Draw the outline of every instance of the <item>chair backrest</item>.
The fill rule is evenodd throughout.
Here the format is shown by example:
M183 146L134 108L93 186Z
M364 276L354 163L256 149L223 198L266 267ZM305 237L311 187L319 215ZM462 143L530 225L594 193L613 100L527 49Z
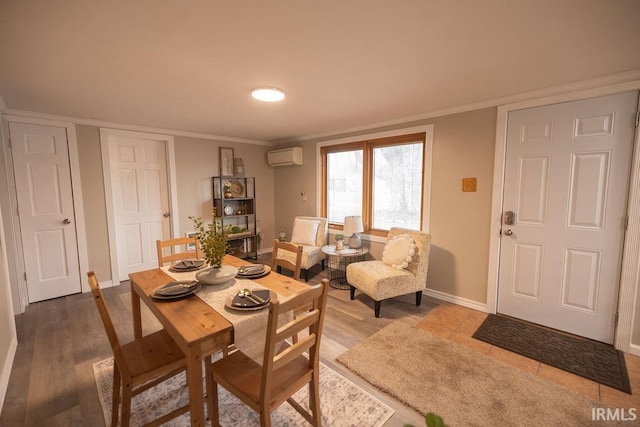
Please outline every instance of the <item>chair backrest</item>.
M321 283L310 287L296 294L280 303L276 300L270 302L263 366L261 386L261 395L265 395L270 386L271 372L281 368L308 351L308 366L312 369L318 369L319 365L320 344L324 320L324 315L329 284L328 279L323 279ZM280 345L283 341L301 332L307 328L308 336L299 339L297 343L282 349ZM293 320L279 327L279 317L289 312L295 312L296 316Z
M416 254L412 257L412 261L409 265L406 270L415 275L416 282L418 289L427 287L426 286L430 249L431 235L425 232L395 227L393 227L389 230L387 240L399 235L408 235L413 239L416 246Z
M93 271L87 272L89 283L94 300L96 303L97 307L114 355L115 360L121 371L127 369L121 346L113 323L108 311L107 306L102 293L96 276Z
M193 237L183 237L166 240L163 241L159 240L156 241L158 261L159 267L162 267L164 264L169 262L173 264L176 261L187 259L202 259L202 254L199 239L195 236ZM187 250L191 245L194 249L192 250L188 250L180 252L174 252L173 249L178 246L184 246ZM164 254L166 248L171 248L171 253L167 255Z
M294 244L287 242L282 242L276 239L274 241L272 256L272 263L271 267L273 271L278 265L292 271L295 280L300 280L300 275L302 258L303 246ZM282 252L289 252L293 254L295 260L295 264L288 259L282 257Z
M315 242L315 246L319 246L321 247L327 245L328 231L328 223L327 218L319 217L299 216L295 216L293 226L295 229L295 222L298 220L309 221L313 221L318 223L317 232ZM296 241L291 243L297 243Z

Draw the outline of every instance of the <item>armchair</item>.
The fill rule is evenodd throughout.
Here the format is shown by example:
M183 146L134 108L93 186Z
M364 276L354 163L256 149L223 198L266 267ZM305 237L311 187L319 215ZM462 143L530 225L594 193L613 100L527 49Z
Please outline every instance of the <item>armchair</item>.
M380 317L380 306L382 300L415 292L416 306L421 305L422 290L426 289L426 284L431 236L424 232L399 228L390 228L388 235L383 260L364 261L348 264L346 271L347 281L350 287L350 299L354 300L356 288L371 297L374 301L374 307L375 317ZM393 263L391 254L387 255L387 250L398 252L404 251L401 257L404 262ZM397 239L402 239L402 241L391 243ZM402 237L409 236L408 240Z
M325 256L321 249L327 243L328 229L327 218L315 217L295 216L290 242L303 247L302 255L301 268L304 274L305 282L308 281L308 270L316 264L321 263L323 271L325 267ZM288 252L283 252L281 258L295 264L295 254Z

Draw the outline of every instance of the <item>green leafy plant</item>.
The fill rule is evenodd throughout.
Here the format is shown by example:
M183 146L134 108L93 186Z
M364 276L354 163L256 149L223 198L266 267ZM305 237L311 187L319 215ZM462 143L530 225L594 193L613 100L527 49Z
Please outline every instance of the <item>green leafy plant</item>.
M205 225L200 217L196 217L190 216L189 218L193 223L199 239L205 260L212 266L217 268L221 266L223 258L227 251L227 238L231 231L231 226L222 226L220 222L213 221L213 222Z
M344 239L344 235L340 234L335 234L335 241L343 241Z
M442 418L434 413L430 412L425 417L426 426L429 427L447 427ZM410 424L404 424L404 427L416 427Z

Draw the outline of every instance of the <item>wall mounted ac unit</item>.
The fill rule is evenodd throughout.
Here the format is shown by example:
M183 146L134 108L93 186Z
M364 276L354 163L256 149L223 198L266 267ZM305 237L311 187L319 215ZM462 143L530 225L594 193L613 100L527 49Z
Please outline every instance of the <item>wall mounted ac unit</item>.
M284 166L299 165L303 165L303 147L292 147L284 149L276 150L267 152L267 158L269 166L275 167Z

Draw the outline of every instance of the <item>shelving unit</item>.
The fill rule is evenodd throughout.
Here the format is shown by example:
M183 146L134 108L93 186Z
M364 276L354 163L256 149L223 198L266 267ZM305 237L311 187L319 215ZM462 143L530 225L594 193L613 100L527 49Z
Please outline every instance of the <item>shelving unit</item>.
M212 178L213 196L213 203L216 219L224 226L232 225L232 233L228 237L228 253L241 258L257 259L258 249L256 232L257 228L255 194L255 177L228 176Z

